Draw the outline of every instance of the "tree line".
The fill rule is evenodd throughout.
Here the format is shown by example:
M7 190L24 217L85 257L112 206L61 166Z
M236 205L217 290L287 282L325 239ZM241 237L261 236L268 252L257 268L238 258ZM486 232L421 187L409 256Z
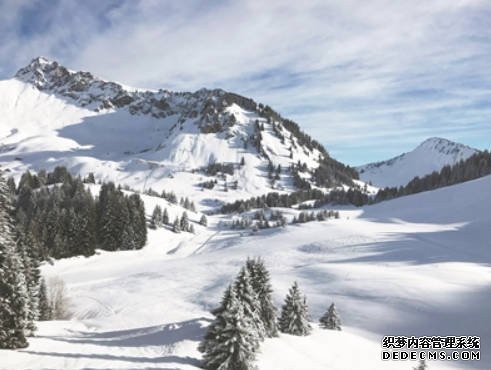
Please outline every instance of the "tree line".
M23 174L16 189L13 180L9 180L9 190L15 197L15 219L25 238L28 238L36 257L41 260L51 258L63 258L78 255L92 256L96 248L113 251L143 248L146 242L147 236L145 211L143 202L138 194L125 195L121 189L111 182L102 184L98 196L94 198L90 191L84 185L84 181L79 177L73 177L65 168L57 167L52 173L40 172L37 176L28 172Z
M329 203L362 205L368 203L368 196L363 190L356 188L351 188L347 190L341 189L331 190L328 194L318 189L301 190L286 194L281 194L277 192L272 192L265 195L254 197L244 200L238 200L232 203L223 204L219 212L226 214L235 212L240 213L248 211L252 209L278 207L290 208L294 205L311 200L317 201L315 204L316 207Z
M462 160L452 166L448 165L443 167L440 171L436 171L426 176L413 178L407 185L399 187L388 187L379 190L372 202L378 202L403 196L436 189L472 180L491 174L491 153L488 151L482 151L474 154L465 160Z

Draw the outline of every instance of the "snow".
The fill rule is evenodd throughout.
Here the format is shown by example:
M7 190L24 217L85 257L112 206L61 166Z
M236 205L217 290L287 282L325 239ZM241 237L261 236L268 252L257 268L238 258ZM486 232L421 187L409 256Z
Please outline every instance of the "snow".
M15 79L0 82L0 165L18 179L24 170L52 169L59 164L84 177L92 171L98 180L112 181L139 190L174 191L178 197L188 197L197 204L198 212L186 211L197 232L176 234L166 227L148 231L148 243L142 250L113 252L99 251L93 256L68 258L43 265L43 276L58 276L67 283L73 316L72 320L39 323L39 330L28 349L0 352L0 370L35 369L198 369L200 356L196 347L211 319L209 311L217 305L224 290L249 256L262 256L271 272L275 301L279 308L294 279L306 294L313 322L317 320L334 300L343 323L342 333L315 328L309 337L282 336L264 341L258 359L259 370L314 369L411 369L415 363L381 361L381 337L385 335L481 335L483 348L481 361L470 363L430 362L429 369L490 369L491 361L486 355L491 337L489 314L491 307L491 245L489 240L491 176L470 182L360 208L338 206L341 218L252 232L227 229L221 225L235 215L209 215L207 228L198 224L202 211L213 209L222 203L275 191L286 192L292 189L291 178L282 170L281 179L274 186L267 177L267 162L250 146L244 149L243 140L252 135L256 119L264 125L262 146L274 165L286 168L299 160L311 168L318 167L318 151L296 146L291 159L289 149L296 140L282 127L278 128L286 138L283 144L265 120L233 103L225 111L235 116L237 123L218 134L201 134L194 119L180 120L178 113L160 118L141 112L132 115L127 108L94 110L64 96L36 89L32 84ZM367 165L360 179L374 182L367 190L373 194L378 187L404 184L417 175L423 175L474 154L474 149L433 137L411 152L382 163ZM167 91L147 92L157 99L164 98L183 111L209 97L209 89L190 94L175 94ZM196 170L214 161L236 164L234 174L221 178L213 190L202 189L200 183L216 179ZM167 209L171 220L186 210L161 198L142 195L148 218L157 204ZM98 81L91 90L81 95L105 93ZM299 211L292 209L279 209L290 219ZM96 195L100 185L88 185ZM237 180L238 190L229 186ZM40 58L39 66L50 62ZM246 165L237 167L242 157Z
M479 335L482 341L482 360L468 363L430 361L429 369L490 369L491 361L486 356L491 338L489 314L491 307L491 247L488 234L491 217L489 212L491 175L474 181L401 198L360 209L340 208L341 218L261 231L254 235L220 229L217 222L225 216L209 216L211 228L199 228L196 235L186 233L176 234L164 229L149 232L149 243L142 251L100 252L95 256L64 259L43 267L44 276L59 276L67 283L74 316L70 321L41 323L38 335L25 350L0 352L2 369L197 369L200 357L196 347L211 318L209 310L217 305L226 286L237 273L248 256L262 256L271 272L275 302L280 306L293 280L297 280L308 301L312 320L316 322L333 300L344 324L342 333L316 329L310 337L283 336L263 342L257 363L262 370L313 369L410 369L415 363L382 361L380 342L383 335ZM166 201L144 196L148 214L152 211L148 205ZM199 214L190 214L192 220L196 220Z
M372 163L357 167L361 180L372 183L376 187L385 187L404 186L416 176L422 177L435 171L439 171L446 165L453 165L460 161L466 159L477 152L477 150L464 145L441 138L429 138L412 151L386 161Z
M274 191L288 191L293 189L291 177L285 170L299 160L310 168L317 168L319 153L316 148L311 151L298 145L293 151L293 158L289 158L292 139L284 128L280 128L286 137L284 143L275 135L270 124L256 114L245 110L235 104L226 107L225 112L236 116L236 124L219 133L213 134L201 134L195 118L182 120L178 113L163 117L156 117L151 114L133 114L125 107L97 111L81 105L75 100L46 91L41 91L29 83L16 79L0 81L0 111L2 115L2 124L0 128L0 166L17 179L27 170L52 170L57 166L65 166L70 172L84 176L93 171L96 180L111 181L140 190L151 188L157 191L173 191L179 196L190 196L202 210L216 207L219 202L228 202ZM267 160L259 156L251 143L244 149L244 143L254 132L254 124L257 119L265 125L262 146L276 168L280 164L283 170L280 180L273 185L267 176ZM216 188L202 190L200 184L216 178L207 176L200 169L214 162L235 164L234 174L218 180ZM185 98L177 94L158 92L154 96L169 95L169 101L183 112L195 103L196 97L191 94ZM242 158L246 161L243 167L238 166ZM231 187L237 181L237 190ZM225 193L225 183L229 189Z

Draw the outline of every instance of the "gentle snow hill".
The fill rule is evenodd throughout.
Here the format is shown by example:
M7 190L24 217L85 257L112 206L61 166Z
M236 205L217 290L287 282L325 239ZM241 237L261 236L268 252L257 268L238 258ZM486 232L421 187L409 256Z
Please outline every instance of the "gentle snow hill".
M404 186L416 176L422 177L435 171L439 171L446 165L451 165L455 164L461 160L464 160L479 151L465 145L454 142L441 138L428 138L412 151L400 155L389 160L363 165L356 168L360 175L361 180L372 183L376 187L385 187Z
M259 370L328 369L342 370L365 369L412 369L414 362L381 362L380 339L385 335L476 335L481 337L481 362L429 361L429 370L474 369L487 370L491 368L490 348L491 338L491 247L489 236L491 193L491 175L476 180L423 193L416 194L357 209L339 209L342 218L260 231L256 236L217 227L218 216L210 216L211 227L194 236L184 232L170 239L168 232L149 231L149 245L138 251L102 252L89 258L77 257L55 261L54 265L43 265L43 273L46 277L59 276L67 283L74 316L70 321L40 323L40 330L27 349L15 351L0 351L1 368L6 370L35 369L198 369L200 357L197 346L211 319L209 311L217 305L225 288L237 273L248 256L262 256L271 272L275 302L280 306L293 280L297 280L308 301L312 320L316 322L332 301L336 303L344 328L342 333L314 330L313 336L303 337L282 336L264 341L258 359ZM182 253L167 253L177 247Z
M72 174L84 176L93 171L96 180L111 181L140 190L151 188L157 191L173 191L179 196L188 196L202 208L212 208L220 201L226 202L274 191L284 192L293 190L292 174L287 170L292 164L305 163L307 171L301 175L308 179L319 164L319 158L327 155L319 144L314 142L271 109L244 97L221 90L202 89L195 92L150 91L131 89L117 83L105 81L87 72L70 71L56 62L37 57L27 66L19 70L14 78L0 82L0 166L17 178L26 170L51 170L57 166L65 166ZM224 163L233 166L232 173L207 175L202 169L212 163ZM268 178L268 161L276 167L281 165L282 171L276 182ZM213 189L207 189L203 184L218 180Z

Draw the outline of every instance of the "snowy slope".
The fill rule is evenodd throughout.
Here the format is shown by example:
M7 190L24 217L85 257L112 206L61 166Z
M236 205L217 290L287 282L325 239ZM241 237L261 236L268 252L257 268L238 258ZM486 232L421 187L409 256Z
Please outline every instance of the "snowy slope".
M189 196L205 209L218 200L228 201L266 193L273 190L286 191L293 189L291 172L286 171L292 163L302 162L311 170L316 168L321 154L318 147L303 144L300 137L287 129L282 118L249 99L221 90L200 90L192 93L161 90L151 91L132 89L116 83L104 81L86 72L72 72L54 61L38 58L19 71L13 79L0 81L0 165L17 178L26 170L51 170L58 165L66 166L70 172L84 176L93 171L96 179L109 180L140 190L151 187L158 191L174 191L179 196ZM233 165L234 173L221 176L208 176L201 170L210 163L225 163ZM279 180L273 183L267 176L267 167L269 160L276 167L280 164L283 170ZM253 136L258 134L256 125L264 126L259 145L254 144ZM215 188L202 191L202 183L217 179ZM239 166L243 157L245 166Z
M453 142L446 139L433 137L426 140L412 151L382 162L372 163L357 167L361 179L366 182L371 182L374 186L381 187L386 187L401 186L405 185L416 176L420 177L442 169L446 165L453 165L461 160L465 160L478 151L465 145Z
M380 340L383 335L479 335L483 341L482 361L470 363L430 362L429 369L490 369L491 361L488 355L491 338L491 245L489 240L491 175L474 181L393 200L359 209L341 209L341 219L290 226L283 229L263 230L252 236L217 227L218 216L210 217L211 228L203 229L195 236L181 234L171 238L150 230L148 246L139 251L104 252L89 258L80 257L61 260L43 267L44 276L61 276L68 285L75 319L65 322L43 323L28 349L0 352L3 369L197 369L200 357L196 347L210 319L209 310L219 302L222 292L248 256L262 255L271 271L275 302L280 305L292 281L296 279L307 296L313 320L317 320L331 302L335 301L346 329L341 333L316 330L311 337L299 338L286 335L264 341L258 360L259 370L326 369L410 369L416 364L408 362L381 362L380 357ZM177 247L183 253L167 253Z

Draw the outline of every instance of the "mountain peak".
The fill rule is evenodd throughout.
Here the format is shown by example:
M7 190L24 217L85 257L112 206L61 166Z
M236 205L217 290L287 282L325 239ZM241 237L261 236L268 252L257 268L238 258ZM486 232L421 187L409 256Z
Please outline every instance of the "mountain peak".
M438 137L432 137L423 141L414 151L420 151L431 152L431 151L445 155L448 155L456 158L459 157L459 153L470 152L475 150L463 144L458 143L444 138Z
M361 179L367 182L372 182L374 185L382 187L389 186L399 186L407 184L410 180L416 176L423 176L429 174L434 171L438 171L446 165L452 165L461 160L465 160L473 154L477 152L477 150L463 144L457 143L441 137L430 137L419 144L416 148L411 151L385 161L366 164L357 168L360 174Z

